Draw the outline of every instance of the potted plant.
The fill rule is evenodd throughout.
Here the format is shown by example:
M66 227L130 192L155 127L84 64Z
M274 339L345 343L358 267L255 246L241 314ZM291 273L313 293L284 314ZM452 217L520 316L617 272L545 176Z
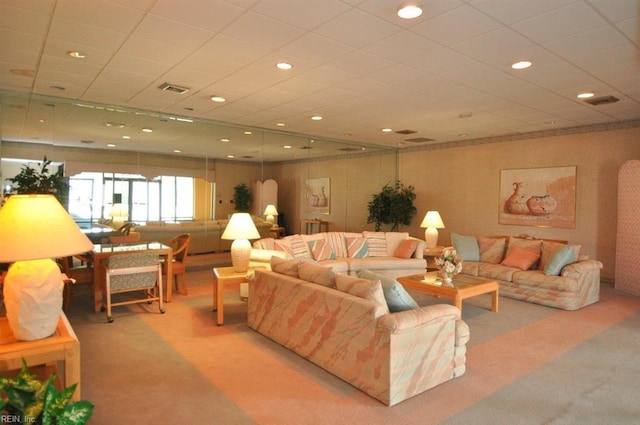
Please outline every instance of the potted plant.
M239 212L250 212L251 196L251 190L246 184L242 183L235 186L234 189L234 198L235 210Z
M380 231L383 224L391 224L391 231L397 231L401 225L409 225L417 210L413 204L416 197L413 186L406 186L397 180L394 184L385 184L380 193L373 195L373 199L368 204L369 215L366 223L375 223L375 231Z
M39 169L34 168L27 164L22 167L20 173L14 177L9 179L12 183L15 189L18 194L53 194L64 206L69 190L69 185L60 171L53 173L50 172L49 167L51 163L45 155L43 162L38 164Z
M55 373L51 374L47 380L43 382L30 372L23 358L23 367L15 378L0 377L0 391L2 395L0 399L0 415L4 418L9 418L7 423L29 423L45 425L82 425L87 423L92 414L94 405L85 400L70 402L77 384L71 385L59 393L53 383L56 377Z

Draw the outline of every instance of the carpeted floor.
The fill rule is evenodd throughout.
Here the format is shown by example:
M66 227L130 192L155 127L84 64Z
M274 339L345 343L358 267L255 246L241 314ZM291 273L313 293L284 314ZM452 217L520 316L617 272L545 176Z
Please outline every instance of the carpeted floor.
M385 406L318 367L248 328L246 324L246 305L235 291L225 293L225 326L217 327L212 309L212 288L210 267L188 272L189 296L176 295L163 316L158 313L157 304L119 307L114 310L115 322L108 324L104 313L92 313L90 299L81 287L75 291L68 316L81 342L82 362L82 396L96 405L91 424L295 424L511 424L640 424L640 299L617 292L607 285L603 285L600 303L575 312L567 312L500 297L500 313L489 312L490 297L486 295L464 301L463 316L471 328L471 340L468 346L466 374L391 408ZM414 294L421 306L439 301L430 297Z

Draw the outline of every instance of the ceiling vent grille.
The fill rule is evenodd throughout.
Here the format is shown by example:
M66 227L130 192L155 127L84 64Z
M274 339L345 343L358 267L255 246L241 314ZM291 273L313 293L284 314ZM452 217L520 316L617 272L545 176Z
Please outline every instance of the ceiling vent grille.
M188 88L182 87L165 82L161 85L158 88L164 91L168 91L180 94L183 94L189 90Z
M338 148L337 150L345 152L349 152L358 151L361 149L349 147L345 147L343 148Z
M405 139L406 142L417 143L421 143L432 142L436 140L424 137L419 137L417 138Z
M399 130L395 132L398 134L407 135L416 133L417 131L412 130L408 129L404 129L406 130Z
M585 102L595 106L606 104L614 103L619 101L619 99L613 96L609 95L608 96L604 96L587 99L584 100Z

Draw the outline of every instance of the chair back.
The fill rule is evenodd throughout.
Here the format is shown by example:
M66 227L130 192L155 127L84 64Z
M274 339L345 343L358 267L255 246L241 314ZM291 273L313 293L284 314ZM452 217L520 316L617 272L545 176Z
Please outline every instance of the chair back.
M159 257L157 254L143 253L114 254L107 259L107 270L111 291L117 291L128 290L137 288L146 289L154 287L158 279Z
M167 245L171 247L173 251L173 261L179 263L183 263L186 259L188 253L188 249L193 236L188 233L178 235L170 240Z
M124 224L120 227L115 231L123 236L126 236L130 234L131 231L134 226L134 223L132 222L128 222Z

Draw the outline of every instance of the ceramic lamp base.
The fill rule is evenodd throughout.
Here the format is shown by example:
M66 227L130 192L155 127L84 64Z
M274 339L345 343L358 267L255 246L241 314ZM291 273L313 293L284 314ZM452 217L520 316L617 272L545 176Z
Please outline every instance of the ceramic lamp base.
M231 246L231 254L232 264L235 272L246 272L248 269L250 261L251 245L249 241L245 239L238 239L234 240Z
M28 341L41 339L51 336L55 331L62 312L63 290L64 285L60 270L56 263L50 259L19 261L12 265L6 275L4 285L4 297L8 323L15 337L19 340Z

